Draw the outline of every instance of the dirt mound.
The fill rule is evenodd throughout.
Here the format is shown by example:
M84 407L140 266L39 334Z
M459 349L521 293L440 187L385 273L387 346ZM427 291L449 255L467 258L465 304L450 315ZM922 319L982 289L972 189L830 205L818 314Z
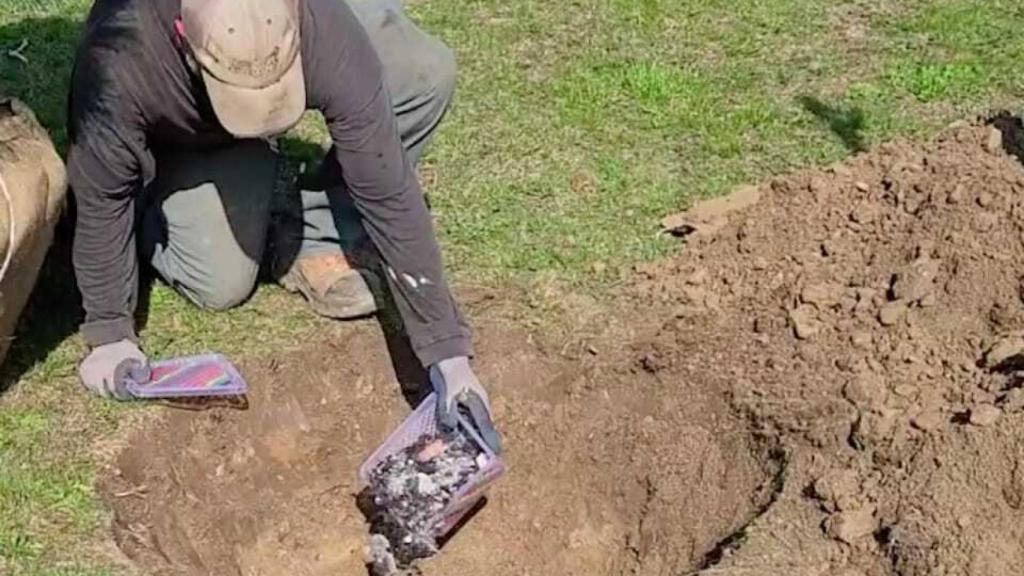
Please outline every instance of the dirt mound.
M640 365L692 379L694 359L679 342L700 333L705 340L703 362L711 361L732 375L733 404L762 436L777 441L787 454L786 485L775 506L750 527L746 544L716 567L716 574L969 575L999 576L1017 574L1024 553L1021 458L1024 453L1024 396L1018 371L1024 367L1022 276L1024 272L1024 167L1007 149L1016 150L1017 122L1004 118L992 126L958 126L926 146L895 143L826 171L780 178L761 187L759 204L734 214L711 235L696 235L677 262L647 270L639 288L645 307L674 311L638 351Z
M998 125L958 125L929 144L893 143L826 171L798 174L743 190L743 202L724 202L665 221L688 243L674 260L643 266L611 312L593 315L585 345L566 341L564 349L590 350L577 356L554 352L478 313L481 376L490 384L510 451L511 471L489 504L423 571L427 574L567 574L873 576L1011 576L1024 560L1024 387L1024 283L1024 169L1014 155L1018 122L1003 118ZM381 337L365 326L347 334L351 347L312 346L302 354L243 367L255 390L248 412L174 413L142 432L104 483L121 549L154 574L358 574L365 528L352 499L357 463L406 412Z
M720 393L681 383L669 391L653 377L622 379L591 365L551 357L516 333L484 328L478 336L482 373L494 391L496 416L504 423L510 471L469 527L448 543L441 557L423 564L424 574L675 574L677 567L693 565L726 537L749 521L766 498L771 467L754 456L760 453ZM355 504L356 470L361 461L407 413L382 337L367 328L350 335L351 348L327 347L242 367L254 390L248 411L176 412L142 432L104 482L103 491L115 513L114 532L121 549L153 574L333 575L363 573L366 525Z

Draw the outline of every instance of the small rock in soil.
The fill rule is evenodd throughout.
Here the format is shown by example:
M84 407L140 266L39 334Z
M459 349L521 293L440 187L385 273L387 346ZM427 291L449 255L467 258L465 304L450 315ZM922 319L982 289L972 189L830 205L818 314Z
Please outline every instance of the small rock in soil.
M822 323L817 319L813 307L804 305L806 306L800 306L790 312L790 319L793 325L795 335L798 339L805 340L810 339L819 334L822 328Z
M866 505L860 508L842 512L832 515L827 522L827 532L830 537L846 543L852 545L873 534L877 527L877 522L874 516L875 512L875 507L871 505Z
M854 347L864 350L867 350L871 348L873 341L871 334L866 332L859 332L851 335L851 342Z
M1003 149L1003 139L1002 132L996 128L992 128L989 133L989 135L985 145L988 152L992 154L1000 153Z
M966 195L966 191L962 184L958 184L947 196L947 202L954 205L963 202Z
M857 303L854 308L854 312L863 312L869 310L874 304L875 299L877 295L876 291L870 288L862 288L864 287L855 289Z
M1016 412L1024 409L1024 389L1019 388L1015 388L1007 392L1002 401L1002 408L1007 412Z
M1007 305L1001 302L996 302L991 308L989 312L989 318L993 325L1000 328L1011 328L1024 324L1024 311L1022 311L1019 304L1015 303Z
M986 404L981 404L972 408L970 415L970 423L976 426L985 427L990 426L996 423L1002 415L1002 411L998 408L992 405Z
M844 386L843 395L847 400L859 408L880 408L884 406L888 395L888 391L885 381L881 376L868 372L858 375Z
M984 359L984 364L986 368L991 369L997 368L1016 357L1022 357L1024 360L1024 336L1018 333L1014 333L1001 338L986 351Z
M879 444L884 443L892 438L897 422L896 414L893 410L884 409L876 411L861 411L851 438L856 446L863 449L868 449Z
M937 429L941 427L945 420L941 411L937 408L927 408L912 418L911 423L915 428L925 432L929 432Z
M903 318L907 311L906 304L900 301L891 302L883 306L880 311L878 316L880 323L884 326L892 326L898 323Z
M813 486L814 494L820 499L827 510L832 511L845 509L844 503L854 498L859 490L859 479L857 473L853 470L848 469L832 471L817 480Z
M802 291L800 296L802 302L820 307L825 307L837 304L845 290L841 285L833 283L824 283L806 286Z
M898 272L895 276L892 288L894 299L910 303L916 303L932 293L939 273L940 261L928 258L920 258L905 269Z

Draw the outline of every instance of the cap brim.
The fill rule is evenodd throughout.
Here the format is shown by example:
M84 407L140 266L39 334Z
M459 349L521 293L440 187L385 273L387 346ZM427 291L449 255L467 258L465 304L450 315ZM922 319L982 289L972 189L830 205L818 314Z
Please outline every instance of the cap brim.
M299 121L306 107L305 86L301 56L297 54L294 62L277 83L257 90L226 84L203 70L203 77L214 111L223 127L236 137L245 138L263 137L284 133Z

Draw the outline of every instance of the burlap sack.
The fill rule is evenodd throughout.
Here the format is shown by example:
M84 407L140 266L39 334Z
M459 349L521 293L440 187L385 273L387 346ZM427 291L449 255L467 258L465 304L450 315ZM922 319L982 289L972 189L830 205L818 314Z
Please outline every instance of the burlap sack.
M0 173L10 197L10 206L7 198L0 194L0 264L12 250L10 264L0 283L0 364L6 356L18 318L34 286L41 266L52 240L54 228L66 197L66 180L64 166L49 137L28 107L16 99L0 96ZM11 245L12 211L14 237Z

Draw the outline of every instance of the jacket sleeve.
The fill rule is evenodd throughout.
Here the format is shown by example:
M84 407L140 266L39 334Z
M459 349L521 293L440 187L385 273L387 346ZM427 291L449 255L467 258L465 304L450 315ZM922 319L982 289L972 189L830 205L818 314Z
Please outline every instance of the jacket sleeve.
M443 275L441 256L426 203L414 171L403 149L380 61L366 32L346 4L335 0L310 0L303 28L304 41L312 42L304 53L308 100L324 114L333 145L331 151L341 169L343 179L362 218L368 234L382 257L387 280L414 350L423 365L428 366L446 358L472 355L470 333L462 319Z
M76 63L69 105L69 124L68 179L77 207L73 254L74 268L86 315L81 330L88 343L93 347L124 339L135 339L134 314L137 300L138 270L135 242L135 198L141 186L140 150L145 149L145 132L132 118L131 102L116 91L116 79L103 73L93 60L95 55L87 54Z

